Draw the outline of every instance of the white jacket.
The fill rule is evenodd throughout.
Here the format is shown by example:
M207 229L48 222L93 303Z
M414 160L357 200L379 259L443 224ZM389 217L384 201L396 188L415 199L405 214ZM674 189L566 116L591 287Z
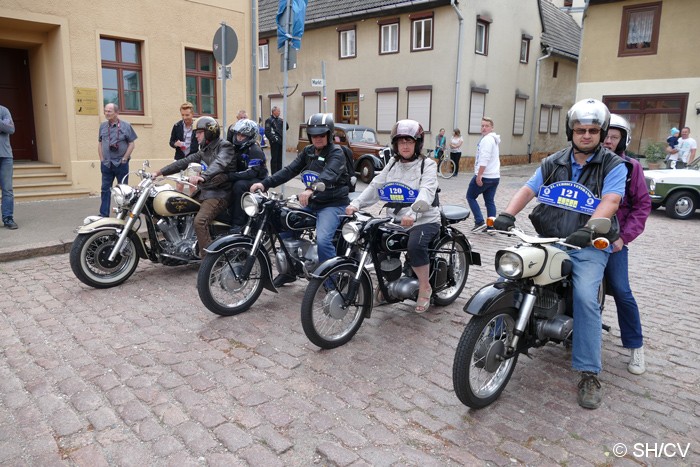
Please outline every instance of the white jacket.
M475 174L478 174L479 167L483 166L485 169L482 175L483 178L500 178L500 160L499 145L501 140L500 136L494 132L491 132L481 138L478 144L475 159Z

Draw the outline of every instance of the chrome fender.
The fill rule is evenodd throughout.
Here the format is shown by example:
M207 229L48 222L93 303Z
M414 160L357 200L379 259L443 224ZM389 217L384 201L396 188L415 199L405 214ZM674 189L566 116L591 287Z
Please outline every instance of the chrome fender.
M254 242L253 238L240 234L233 234L219 238L210 244L205 250L208 254L221 254L230 249L241 246L252 246ZM257 253L258 259L265 269L266 272L261 279L264 288L273 292L278 293L277 289L274 285L272 279L272 266L269 253L261 243Z
M124 229L127 221L115 218L102 218L87 225L80 226L74 230L79 235L85 235L100 231L113 231L119 235ZM139 258L148 259L148 254L142 237L133 229L129 234L136 247Z
M519 310L523 295L520 289L520 285L512 282L496 282L483 287L473 295L465 305L463 311L471 315L480 316L497 309L510 308L515 308Z

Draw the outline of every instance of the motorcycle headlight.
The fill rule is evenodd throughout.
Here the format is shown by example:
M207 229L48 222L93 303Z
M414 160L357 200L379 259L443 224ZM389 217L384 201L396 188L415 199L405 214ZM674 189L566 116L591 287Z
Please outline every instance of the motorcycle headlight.
M511 251L499 251L496 256L495 263L496 261L496 270L499 275L507 279L519 279L523 273L523 261L521 256Z
M130 203L132 198L134 194L134 189L128 185L121 185L121 184L111 188L111 194L115 204L118 207L122 207Z
M257 199L254 194L248 192L244 193L241 199L241 206L244 211L249 217L253 217L257 215L260 211L260 207Z
M342 228L342 235L345 241L351 244L356 242L359 239L361 231L361 222L347 222Z

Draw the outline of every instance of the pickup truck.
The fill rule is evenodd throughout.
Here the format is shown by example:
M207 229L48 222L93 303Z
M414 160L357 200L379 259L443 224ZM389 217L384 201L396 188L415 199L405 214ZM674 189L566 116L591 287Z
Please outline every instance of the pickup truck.
M391 151L387 150L387 146L381 145L378 140L375 130L369 127L349 124L336 123L334 134L335 143L342 146L346 146L351 149L355 163L355 170L360 180L365 183L369 183L374 177L375 173L382 170L388 161ZM306 131L306 124L301 124L299 128L299 138L297 148L298 151L310 144Z

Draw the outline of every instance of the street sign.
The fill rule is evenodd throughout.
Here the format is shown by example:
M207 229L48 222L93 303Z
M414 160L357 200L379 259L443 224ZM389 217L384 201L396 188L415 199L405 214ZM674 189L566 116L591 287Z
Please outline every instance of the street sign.
M226 79L231 81L232 77L232 70L231 66L226 66ZM222 65L217 65L217 80L222 80Z
M323 79L313 78L311 80L311 86L314 87L323 87L324 85L324 81Z
M225 57L222 56L222 49L224 44L222 40L222 28L219 28L216 32L213 41L213 54L217 62L222 64L229 65L234 59L237 53L238 47L238 40L235 31L228 25L221 26L225 29Z

